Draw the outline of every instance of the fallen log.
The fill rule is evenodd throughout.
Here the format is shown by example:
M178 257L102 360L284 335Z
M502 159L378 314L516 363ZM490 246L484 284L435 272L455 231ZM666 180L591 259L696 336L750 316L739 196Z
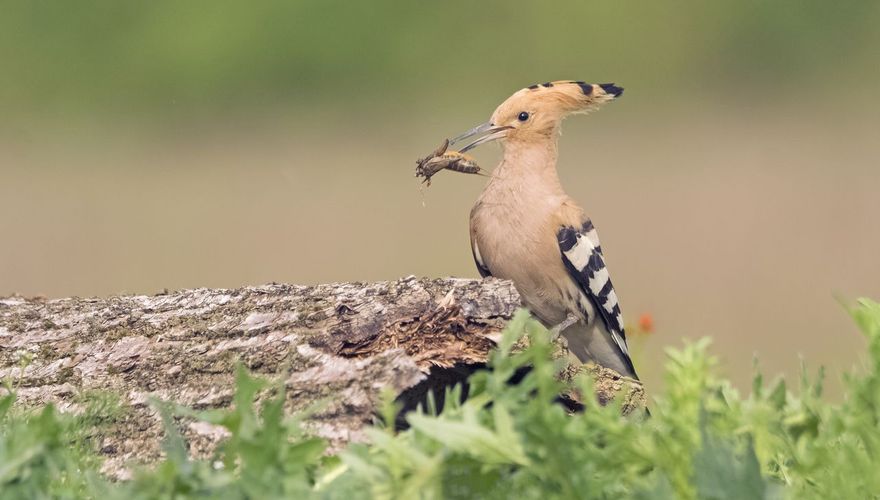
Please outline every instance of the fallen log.
M389 282L328 284L313 286L275 284L235 289L192 289L157 294L100 298L31 299L15 296L0 299L0 380L12 380L20 404L31 407L53 402L61 411L82 412L85 394L117 394L125 411L101 438L100 451L106 458L104 472L125 478L128 464L153 462L161 456L160 443L163 432L158 414L147 402L153 397L198 409L222 408L231 404L236 363L269 378L286 376L288 411L304 409L319 401L327 402L307 423L310 432L328 439L334 447L364 439L362 428L372 422L382 389L391 388L406 409L413 409L429 390L440 390L482 367L506 323L520 305L520 298L510 282L493 279L418 279L411 277ZM627 383L613 371L591 366L600 402L622 396L625 411L645 405L642 386ZM208 457L224 435L221 428L190 421L181 429L194 457Z

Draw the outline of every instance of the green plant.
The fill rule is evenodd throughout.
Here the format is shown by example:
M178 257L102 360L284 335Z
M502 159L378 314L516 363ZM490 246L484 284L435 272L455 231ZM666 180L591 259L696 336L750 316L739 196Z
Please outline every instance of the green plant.
M97 478L96 469L87 467L94 464L79 438L84 425L79 419L61 416L50 403L37 412L16 412L13 406L16 396L11 392L0 397L0 499L72 499L87 497L91 481Z
M81 417L59 415L50 405L35 413L12 412L13 394L0 397L0 498L268 498L703 498L707 499L804 498L873 498L880 492L880 479L876 474L880 442L880 304L863 298L850 311L869 342L865 369L846 377L846 399L837 405L822 399L822 373L812 381L804 371L798 391L792 391L781 379L768 384L757 374L750 395L745 399L724 380L713 375L714 359L706 353L709 343L705 340L668 352L666 392L655 398L650 419L640 415L622 418L615 404L603 407L587 399L585 411L571 415L555 398L566 387L553 376L560 367L552 360L545 330L521 312L512 320L490 363L492 369L471 376L469 398L462 403L460 387L449 389L441 412L430 398L424 409L407 415L408 431L393 431L398 409L391 394L386 394L380 413L385 424L368 429L369 444L352 444L336 456L326 455L326 443L302 432L303 414L284 417L284 387L255 378L239 368L234 406L228 410L200 412L156 402L166 427L165 460L125 483L111 483L97 475L95 460L82 453L83 446L68 446L82 435L76 428L91 424ZM231 435L212 460L191 460L176 426L176 418L196 418L226 428ZM572 384L583 394L591 393L590 380L582 376ZM529 348L515 353L511 346L524 335L529 337ZM516 385L509 379L526 367L532 368Z

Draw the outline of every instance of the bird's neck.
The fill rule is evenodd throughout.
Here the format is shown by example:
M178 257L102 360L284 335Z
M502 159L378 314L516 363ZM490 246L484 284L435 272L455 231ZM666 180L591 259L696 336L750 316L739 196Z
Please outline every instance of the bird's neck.
M516 178L539 184L546 188L562 192L561 184L558 177L557 168L558 151L557 142L555 137L546 141L532 142L506 141L503 146L503 158L501 164L493 172L493 176L499 180L505 179Z

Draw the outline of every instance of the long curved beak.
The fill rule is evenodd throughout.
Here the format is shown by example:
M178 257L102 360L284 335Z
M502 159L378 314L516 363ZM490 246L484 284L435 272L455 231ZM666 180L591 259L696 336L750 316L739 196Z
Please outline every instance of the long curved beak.
M463 153L475 148L480 145L502 138L506 135L506 131L512 128L511 126L495 126L491 122L487 122L473 128L449 141L450 146L458 142L475 137L479 137L460 149L460 152Z

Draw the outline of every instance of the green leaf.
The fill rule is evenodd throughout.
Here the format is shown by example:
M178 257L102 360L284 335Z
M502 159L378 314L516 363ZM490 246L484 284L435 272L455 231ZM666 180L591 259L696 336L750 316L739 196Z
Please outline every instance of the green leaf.
M702 447L694 458L694 479L699 499L731 499L752 500L766 498L767 489L765 481L761 474L761 469L750 438L746 439L746 449L741 453L737 453L732 445L712 437L708 432L707 424L704 417L699 428L702 440Z
M506 441L490 430L475 423L451 421L440 418L430 418L426 416L413 414L408 417L408 421L413 428L439 442L453 451L469 454L484 460L488 463L511 463L523 465L527 465L529 461L522 451L522 447L518 443Z

